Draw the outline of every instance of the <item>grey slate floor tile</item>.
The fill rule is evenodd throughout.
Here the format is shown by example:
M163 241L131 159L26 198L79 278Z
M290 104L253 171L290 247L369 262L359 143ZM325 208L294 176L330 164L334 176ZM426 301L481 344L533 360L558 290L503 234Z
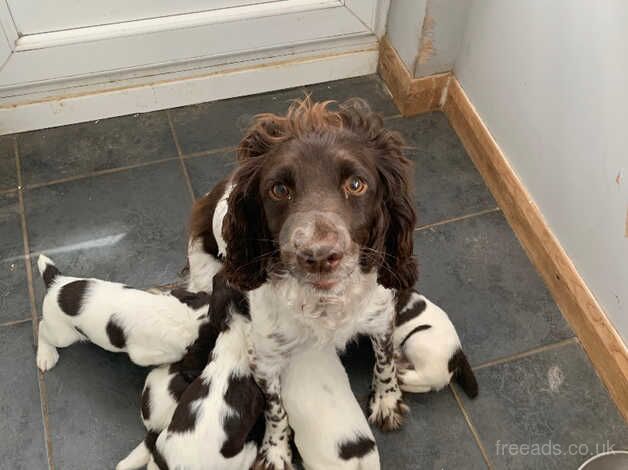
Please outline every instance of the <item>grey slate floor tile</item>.
M411 118L393 119L386 124L391 128L400 131L404 137L408 146L406 153L413 161L415 166L415 198L419 225L425 225L451 218L457 217L496 207L496 203L465 151L460 141L443 113L435 112Z
M452 319L471 363L475 364L526 351L536 347L556 342L574 336L557 307L540 277L528 259L500 211L487 214L415 232L415 249L419 262L419 290L445 310Z
M17 136L24 183L25 185L45 182L53 180L87 174L96 171L105 170L168 158L177 157L177 151L165 111L145 114L132 115L24 133Z
M17 186L17 176L15 156L13 138L9 136L0 136L0 191L15 189Z
M47 468L47 457L44 438L43 423L33 345L32 327L30 321L15 325L0 327L0 467L13 470L37 470Z
M628 426L614 405L579 344L571 344L510 362L481 369L476 372L481 391L476 400L462 399L465 405L493 464L495 469L519 469L523 470L544 469L575 469L593 455L603 451L608 442L616 450L628 450ZM522 444L531 445L527 449Z
M17 193L0 195L0 323L30 318L31 313L24 259L24 247L22 237Z
M236 167L236 161L235 152L231 151L228 152L199 157L187 158L184 161L189 173L193 191L196 197L199 197L212 189L219 181L230 173Z
M257 95L248 96L177 108L170 111L183 154L200 152L227 147L234 147L238 145L244 132L248 127L252 119L256 114L268 112L277 113L283 113L287 110L291 100L305 96L301 88L285 90Z
M447 388L439 392L426 394L404 394L404 400L410 409L403 427L398 431L391 433L384 433L374 429L383 469L438 469L442 468L463 469L487 469L480 451L451 393ZM368 398L374 361L369 342L366 338L362 338L359 342L350 346L342 359L348 371L354 393L365 410Z
M64 470L112 469L119 460L123 458L144 438L145 432L140 417L140 395L147 370L133 365L125 354L115 354L104 351L91 344L83 343L59 350L60 359L56 366L45 374L49 416L55 467Z
M408 394L404 399L410 410L402 429L394 433L383 433L378 430L374 430L381 457L382 468L417 470L446 468L471 470L487 468L480 451L451 393L447 388L438 392L426 394Z
M43 252L52 258L63 272L81 277L94 277L122 282L139 287L148 287L173 282L186 261L186 225L191 201L184 184L179 161L170 161L117 173L52 185L27 191L25 199L31 250L33 254L34 280L38 299L42 299L43 287L35 266L37 253Z
M340 103L350 98L360 98L366 100L372 109L380 113L384 116L393 116L399 113L393 102L390 94L382 80L376 75L369 75L367 76L340 80L311 85L305 87L306 91L310 93L315 101L334 100Z

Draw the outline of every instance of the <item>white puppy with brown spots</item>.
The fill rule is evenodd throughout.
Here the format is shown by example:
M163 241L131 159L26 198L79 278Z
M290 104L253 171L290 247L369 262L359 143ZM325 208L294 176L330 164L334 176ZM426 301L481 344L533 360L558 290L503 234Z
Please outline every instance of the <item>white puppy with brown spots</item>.
M207 364L216 340L216 335L213 326L208 322L200 326L198 339L189 347L184 357L178 362L168 365L159 366L150 371L146 378L141 397L141 419L147 431L146 437L128 456L118 463L115 470L129 470L144 467L149 463L151 456L155 449L155 443L158 436L170 424L172 417L183 394L194 381L201 375Z
M147 431L146 439L116 466L116 470L130 470L148 465L148 469L185 468L191 470L223 470L249 467L255 457L257 448L264 431L264 400L252 377L248 362L248 303L243 295L228 287L219 274L214 279L210 304L210 320L197 340L180 363L155 368L147 377L142 396L141 416ZM295 435L295 442L303 459L305 470L379 470L379 455L368 422L351 389L347 375L334 349L311 348L295 356L282 378L284 400ZM210 365L206 364L212 348ZM286 440L290 437L285 434L279 438Z
M262 432L255 433L256 426L263 426L263 415L264 399L250 372L245 337L249 322L237 314L230 323L228 329L221 333L216 342L211 361L196 380L191 383L182 395L168 426L156 439L148 469L237 470L250 468L256 458L258 446L251 434L257 434L260 441Z
M114 352L126 352L132 361L140 366L157 365L175 362L183 357L187 349L198 337L200 326L206 322L209 298L207 294L192 294L180 289L169 294L155 294L127 287L123 284L88 278L80 278L62 275L53 262L43 254L39 256L38 267L47 289L42 308L43 319L39 325L37 356L37 365L42 372L51 369L59 359L57 348L66 347L76 342L88 340L106 350Z
M439 307L414 290L400 292L396 300L396 317L393 338L396 352L398 356L398 375L401 389L407 392L420 393L438 390L448 385L453 378L461 387L469 397L474 398L478 393L478 385L472 370L463 351L459 337L447 314Z
M147 377L142 396L141 416L147 431L146 438L123 460L116 466L116 470L133 470L149 464L149 468L165 468L180 464L183 458L189 459L169 450L174 446L185 456L193 455L200 441L203 455L215 454L211 468L215 470L230 469L242 459L246 465L253 459L254 437L260 438L263 428L261 395L256 394L249 379L235 381L231 378L241 369L236 351L245 352L244 335L237 331L242 325L239 319L235 330L220 337L213 359L214 365L203 373L196 386L186 391L196 367L179 363L153 369ZM313 348L298 354L281 378L285 391L283 399L294 433L294 439L306 470L379 470L380 464L374 437L363 412L352 392L347 375L335 351ZM241 427L240 442L245 434L251 443L246 446L236 446L236 459L223 457L222 449L228 449L229 435L234 435ZM231 427L220 417L229 415L240 418L249 417L245 422ZM202 468L207 459L200 462L185 460L190 469ZM177 421L172 416L185 393L186 402L179 409ZM161 452L157 446L157 438L164 429L166 437L160 439ZM205 382L216 388L206 395ZM202 355L187 353L196 357L191 363L202 361ZM236 394L249 399L236 401L232 399ZM257 403L257 412L251 415L249 409ZM255 418L257 427L254 432L249 429ZM192 401L197 405L194 414L189 407ZM235 367L229 374L229 367Z
M379 470L380 466L379 455L372 432L365 416L353 393L345 370L334 348L313 348L300 352L291 359L291 363L282 375L283 404L288 414L290 425L294 432L294 441L303 461L303 465L306 470Z
M147 464L147 469L173 470L177 469L196 470L237 470L250 468L257 454L258 444L263 434L263 420L264 398L249 369L247 336L250 323L247 298L229 287L219 275L213 279L213 293L210 304L211 315L208 326L202 337L206 338L206 345L212 350L210 362L205 366L199 376L179 393L180 385L172 381L180 374L188 370L190 364L180 364L168 369L161 367L152 371L147 380L142 401L142 416L148 432L145 440L122 461L117 465L116 470L131 470ZM192 364L202 362L201 348L196 351L191 347Z

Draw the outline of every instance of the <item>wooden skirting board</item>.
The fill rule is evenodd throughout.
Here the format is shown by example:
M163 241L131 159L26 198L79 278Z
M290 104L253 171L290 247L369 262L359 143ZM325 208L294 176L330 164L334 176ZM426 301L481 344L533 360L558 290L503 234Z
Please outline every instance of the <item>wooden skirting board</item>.
M408 116L440 109L446 95L447 85L451 77L451 73L444 73L421 78L413 78L394 49L384 37L380 42L380 52L378 68L378 72L385 82L390 90L396 105L402 115Z
M516 235L544 280L564 316L572 327L623 416L628 421L628 350L556 237L551 231L540 210L518 177L455 77L451 73L418 79L412 78L394 49L384 39L380 46L379 73L388 86L401 113L406 116L439 109L445 113L475 165L480 172Z
M487 184L528 255L540 273L564 316L570 324L624 417L628 421L628 350L558 240L550 229L541 212L514 171L455 77L450 82L443 110L471 158Z

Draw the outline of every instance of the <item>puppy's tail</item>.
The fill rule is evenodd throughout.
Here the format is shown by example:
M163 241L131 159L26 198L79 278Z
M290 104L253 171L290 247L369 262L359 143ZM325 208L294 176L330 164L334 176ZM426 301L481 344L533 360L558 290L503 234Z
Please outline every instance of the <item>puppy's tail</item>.
M38 268L47 290L55 280L57 276L61 274L52 260L46 256L41 253L37 262Z
M466 356L461 349L458 349L449 361L449 368L450 372L453 371L453 378L470 398L475 398L478 394L478 385L475 376L467 359Z
M145 441L143 440L131 453L117 464L115 468L117 470L131 470L140 468L145 466L148 464L150 457L150 452L147 446Z

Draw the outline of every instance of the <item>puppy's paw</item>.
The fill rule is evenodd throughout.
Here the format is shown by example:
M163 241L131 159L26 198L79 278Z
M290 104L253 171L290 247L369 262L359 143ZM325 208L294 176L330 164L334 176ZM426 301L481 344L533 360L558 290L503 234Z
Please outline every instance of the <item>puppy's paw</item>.
M286 439L286 444L272 444L265 441L259 451L253 470L293 470L291 452Z
M399 429L403 423L403 416L408 412L409 408L403 403L401 390L396 390L380 394L375 391L372 394L369 401L369 421L379 427L382 431L387 432L393 431Z
M43 373L55 366L59 358L59 355L55 347L40 341L38 345L36 358L37 366Z
M433 390L430 386L420 385L400 384L400 388L405 392L410 393L427 393Z
M411 381L416 374L416 370L409 368L398 368L397 371L397 378L399 383L400 383L405 380Z
M404 392L419 393L425 393L431 391L432 387L423 383L422 379L415 370L405 369L407 370L400 370L398 373L398 382L400 387Z

